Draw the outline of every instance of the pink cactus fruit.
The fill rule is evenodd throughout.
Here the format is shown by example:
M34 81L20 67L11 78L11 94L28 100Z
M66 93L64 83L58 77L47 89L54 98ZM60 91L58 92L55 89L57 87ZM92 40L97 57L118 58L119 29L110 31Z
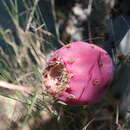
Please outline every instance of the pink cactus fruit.
M79 106L89 104L93 104L98 102L104 94L105 91L108 85L112 80L113 76L114 68L111 58L106 51L99 47L93 44L91 44L84 42L73 42L63 47L54 52L53 56L51 57L45 70L44 69L43 79L45 86L47 89L47 91L60 100L65 103L69 105L75 106Z

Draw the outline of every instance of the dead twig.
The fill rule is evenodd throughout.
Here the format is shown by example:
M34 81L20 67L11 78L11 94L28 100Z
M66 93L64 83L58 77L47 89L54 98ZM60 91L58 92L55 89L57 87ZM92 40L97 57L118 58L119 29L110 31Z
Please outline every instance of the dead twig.
M23 92L30 93L35 90L34 89L33 87L19 85L13 84L3 81L0 80L0 87L12 90L17 90Z

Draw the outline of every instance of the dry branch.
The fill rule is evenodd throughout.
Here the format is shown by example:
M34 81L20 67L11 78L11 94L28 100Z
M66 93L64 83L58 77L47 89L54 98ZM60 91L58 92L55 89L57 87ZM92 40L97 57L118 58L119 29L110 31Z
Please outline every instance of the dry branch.
M34 89L33 88L29 86L25 86L13 84L3 81L0 81L0 87L12 90L17 90L23 92L31 93Z

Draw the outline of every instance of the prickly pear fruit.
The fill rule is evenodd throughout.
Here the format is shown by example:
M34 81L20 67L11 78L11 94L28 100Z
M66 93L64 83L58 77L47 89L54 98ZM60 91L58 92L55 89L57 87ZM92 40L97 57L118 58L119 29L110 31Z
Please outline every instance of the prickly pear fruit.
M114 68L111 58L106 51L99 47L93 44L91 44L84 42L73 42L61 48L54 52L53 56L49 59L48 64L45 70L44 71L43 78L44 84L48 92L50 93L61 101L69 105L76 106L78 106L90 104L94 104L98 102L104 94L105 91L108 85L112 80L113 76Z

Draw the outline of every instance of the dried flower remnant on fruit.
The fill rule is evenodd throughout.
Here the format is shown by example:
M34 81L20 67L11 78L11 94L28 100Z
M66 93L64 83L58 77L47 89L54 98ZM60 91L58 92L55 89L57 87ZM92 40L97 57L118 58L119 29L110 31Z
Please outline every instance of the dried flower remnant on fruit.
M44 85L49 93L53 96L57 98L61 101L69 105L76 106L86 105L91 104L97 103L101 98L104 95L106 88L113 78L114 68L111 57L110 57L106 51L99 47L93 44L91 44L84 42L73 42L55 51L52 57L50 58L46 68L44 71L43 78Z
M45 85L49 92L52 92L54 95L54 92L56 96L57 94L57 96L62 94L62 92L69 88L68 81L71 77L71 74L68 73L64 65L64 63L60 62L56 62L54 63L52 65L52 63L47 66L44 73L43 74L43 79L44 79L43 81Z

